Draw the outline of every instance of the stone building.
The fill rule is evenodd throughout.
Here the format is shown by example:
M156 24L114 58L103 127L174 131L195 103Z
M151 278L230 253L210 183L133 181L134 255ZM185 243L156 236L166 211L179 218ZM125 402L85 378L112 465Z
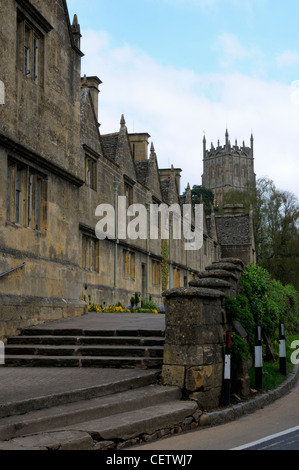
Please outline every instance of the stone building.
M206 139L204 136L203 145L203 166L202 185L207 188L212 190L215 197L215 205L222 206L224 202L224 197L227 192L232 189L239 190L245 189L248 183L255 183L256 177L254 170L254 139L252 134L250 141L250 147L246 146L244 141L240 148L235 140L235 146L230 143L228 130L226 130L225 139L225 145L221 146L219 140L216 148L211 143L211 149L207 151Z
M80 27L76 16L70 21L66 0L8 0L0 3L1 24L0 35L0 83L3 83L5 100L0 106L0 338L14 334L22 327L64 317L81 315L86 312L88 303L107 305L120 302L127 307L133 294L138 291L144 299L151 299L162 306L162 286L169 288L184 286L208 265L220 258L222 249L217 238L216 217L203 218L204 243L201 250L185 251L184 239L130 239L118 236L99 240L95 230L98 220L95 209L102 204L108 204L118 211L119 196L126 196L127 204L134 202L146 207L153 204L177 204L180 208L191 203L191 193L189 185L184 191L180 186L181 168L160 169L155 149L148 133L133 134L128 131L124 115L115 133L101 136L98 118L98 98L101 81L97 76L87 77L81 73Z

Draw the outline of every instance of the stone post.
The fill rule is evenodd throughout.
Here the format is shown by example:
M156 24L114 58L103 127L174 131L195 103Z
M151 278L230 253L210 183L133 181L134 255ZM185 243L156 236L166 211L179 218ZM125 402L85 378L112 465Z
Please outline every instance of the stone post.
M179 386L183 391L185 397L197 400L200 406L205 409L216 407L221 403L224 363L225 334L229 327L227 323L224 302L225 295L221 290L198 287L189 287L166 290L163 294L165 298L166 329L165 336L164 359L162 374L162 380L165 385Z

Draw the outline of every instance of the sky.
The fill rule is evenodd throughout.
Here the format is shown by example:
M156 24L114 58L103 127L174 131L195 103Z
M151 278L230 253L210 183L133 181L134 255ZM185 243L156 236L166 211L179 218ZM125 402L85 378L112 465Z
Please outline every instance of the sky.
M206 136L207 146L224 144L226 128L229 133L231 142L249 146L251 133L254 137L255 172L258 178L266 177L274 181L277 189L293 192L299 199L299 131L299 4L297 0L89 0L67 0L70 18L77 14L82 36L81 49L85 55L82 61L82 75L97 76L101 79L99 105L100 133L118 132L122 113L125 118L128 132L146 132L150 134L157 155L159 168L173 167L182 169L182 193L187 185L200 185L203 169L203 137Z

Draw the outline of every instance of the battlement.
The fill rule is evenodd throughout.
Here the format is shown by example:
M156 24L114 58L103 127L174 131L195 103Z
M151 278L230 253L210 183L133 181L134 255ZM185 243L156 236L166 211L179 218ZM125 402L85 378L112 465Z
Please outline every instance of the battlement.
M254 140L253 135L251 135L250 146L246 146L244 140L242 146L238 146L237 139L234 145L231 144L229 137L228 131L226 131L225 140L225 145L221 146L219 139L216 148L212 141L210 150L207 150L206 145L206 140L205 136L203 141L204 151L204 159L209 158L213 158L226 155L235 156L241 156L249 158L254 158Z

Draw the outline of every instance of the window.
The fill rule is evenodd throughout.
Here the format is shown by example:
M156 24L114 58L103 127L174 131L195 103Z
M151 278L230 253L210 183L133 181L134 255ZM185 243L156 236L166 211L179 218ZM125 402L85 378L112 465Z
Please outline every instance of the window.
M135 253L128 250L123 250L123 277L124 279L128 279L135 280L136 275L135 262Z
M86 156L85 163L85 181L87 186L94 190L96 190L97 186L96 169L97 167L96 162L92 157Z
M30 22L25 19L20 13L18 13L17 28L17 66L23 73L27 77L31 78L32 81L37 84L39 80L39 65L43 62L39 60L39 53L41 48L42 38L41 34L31 26Z
M7 171L7 214L6 218L8 222L27 227L40 231L44 228L46 216L45 210L46 206L46 178L33 169L19 162L9 161Z
M133 203L133 187L127 183L125 183L125 193L127 205L127 208L131 206Z
M82 234L82 266L84 270L99 272L99 242L95 239L84 234Z
M160 263L156 261L153 260L152 263L152 284L155 285L160 285L160 274L161 270L160 267Z
M176 288L181 287L180 273L180 269L176 267L177 268L173 268L174 276L174 287Z

